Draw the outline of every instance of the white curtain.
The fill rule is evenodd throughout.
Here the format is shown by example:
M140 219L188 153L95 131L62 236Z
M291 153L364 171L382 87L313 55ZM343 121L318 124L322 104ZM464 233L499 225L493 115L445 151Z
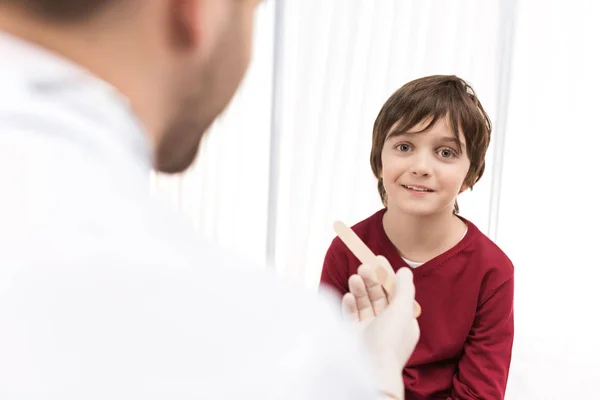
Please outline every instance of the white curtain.
M600 132L596 118L600 103L600 49L598 45L600 34L600 4L581 0L567 1L548 1L520 0L513 61L497 242L513 259L516 269L515 317L516 333L508 399L546 400L563 399L600 399L600 331L598 307L600 303L600 264L598 253L600 215L598 199Z
M377 0L301 0L283 0L278 55L273 52L276 1L262 2L257 16L254 59L240 91L225 114L217 121L203 142L199 159L189 171L179 176L155 176L154 187L188 215L201 235L221 246L261 265L269 258L280 273L313 288L317 285L324 253L333 235L331 224L337 218L352 225L381 207L369 164L371 128L378 111L390 94L407 81L430 74L456 74L473 84L492 119L496 120L502 67L501 59L504 42L501 10L507 0ZM474 221L485 233L488 229L494 157L490 149L486 174L473 191L460 195L461 213ZM274 63L279 74L276 103L272 98ZM275 158L271 164L271 135L277 135ZM271 133L272 109L277 115L276 131ZM272 254L266 254L269 240L273 245ZM269 203L269 188L275 191ZM271 238L266 237L271 223Z
M352 224L364 219L381 207L369 162L372 125L380 108L391 93L409 80L432 74L456 74L473 84L492 120L496 119L501 69L500 57L504 38L501 23L502 0L405 0L327 0L285 1L284 101L282 106L281 155L279 164L277 228L275 262L282 273L300 280L310 288L317 285L325 252L333 236L332 223L336 218ZM493 160L492 150L487 160L487 172L472 192L462 195L459 200L462 213L486 232L488 228Z

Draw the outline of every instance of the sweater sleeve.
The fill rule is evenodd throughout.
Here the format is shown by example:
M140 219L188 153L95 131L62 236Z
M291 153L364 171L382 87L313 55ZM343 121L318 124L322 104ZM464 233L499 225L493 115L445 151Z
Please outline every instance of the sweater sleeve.
M335 239L330 246L326 254L323 265L320 284L323 286L327 286L342 296L348 292L349 292L348 281L349 277L349 268L348 263L344 261L345 257L339 250Z
M453 380L452 389L452 396L447 400L466 400L483 399L487 400L504 399L511 357L514 333L513 310L514 278L512 277L497 288L489 298L478 307L474 322L465 344L463 353L459 361L458 368Z

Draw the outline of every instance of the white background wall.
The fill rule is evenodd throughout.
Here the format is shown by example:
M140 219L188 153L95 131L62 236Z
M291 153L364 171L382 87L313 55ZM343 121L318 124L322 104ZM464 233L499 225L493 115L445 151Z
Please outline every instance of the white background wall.
M516 268L515 308L516 336L509 399L600 399L600 314L597 308L600 303L600 263L598 253L600 214L598 198L600 133L596 119L600 105L598 76L600 69L599 24L600 6L597 2L577 1L545 1L521 0L515 42L504 164L503 169L497 243L511 256Z
M275 0L265 2L258 14L255 58L241 92L204 142L200 159L183 177L156 177L156 187L184 210L202 235L260 265L272 258L279 273L314 288L318 281L323 255L333 236L331 222L337 218L353 224L381 207L369 164L371 128L380 106L395 89L411 79L430 74L456 74L473 84L494 123L493 144L488 154L486 174L474 191L460 196L461 212L497 241L516 266L516 337L507 400L587 399L600 398L599 333L596 304L600 304L598 284L600 265L595 249L600 223L596 187L598 181L600 138L595 117L600 106L598 75L600 71L600 6L588 0L539 0ZM278 37L281 53L273 50L276 3L284 5ZM274 252L267 258L268 222L273 223ZM276 117L277 148L270 148L273 109ZM275 91L282 96L272 97L273 71L281 72ZM280 157L270 165L271 149ZM274 201L269 205L269 188L274 189Z

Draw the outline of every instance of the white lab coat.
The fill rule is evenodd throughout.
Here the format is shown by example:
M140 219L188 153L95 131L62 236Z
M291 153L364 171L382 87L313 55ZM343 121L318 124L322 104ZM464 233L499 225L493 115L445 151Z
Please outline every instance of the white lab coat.
M240 267L195 238L187 226L149 194L150 150L146 136L122 97L113 88L68 61L9 35L0 34L0 399L212 399L308 399L312 400L361 399L373 398L373 387L358 340L346 330L335 316L334 308L313 294L279 283L262 271Z

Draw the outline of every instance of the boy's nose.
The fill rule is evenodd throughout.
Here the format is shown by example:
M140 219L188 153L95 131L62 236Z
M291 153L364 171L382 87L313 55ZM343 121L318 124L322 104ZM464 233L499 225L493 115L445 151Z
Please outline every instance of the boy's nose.
M431 175L431 163L427 154L416 154L413 160L410 170L411 174L418 176L427 176Z

